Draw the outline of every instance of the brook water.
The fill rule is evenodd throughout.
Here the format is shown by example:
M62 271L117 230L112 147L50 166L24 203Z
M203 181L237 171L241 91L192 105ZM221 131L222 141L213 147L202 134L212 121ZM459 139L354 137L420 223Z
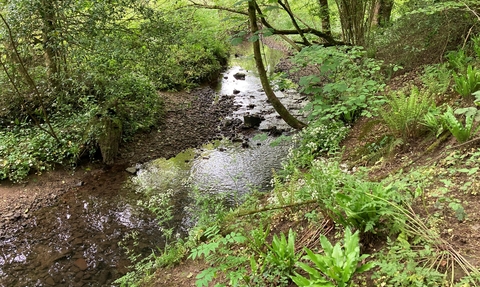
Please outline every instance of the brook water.
M123 187L107 192L89 193L69 192L58 198L53 205L42 208L30 214L28 220L22 222L8 234L0 238L0 287L27 286L112 286L113 281L126 273L130 264L125 249L146 256L163 245L164 236L155 216L139 203L148 201L152 197L160 197L164 194L169 194L174 217L175 230L181 236L194 224L194 201L192 195L192 187L205 195L215 196L222 194L226 204L234 204L252 189L268 189L273 169L279 169L281 160L287 155L288 144L271 145L272 137L256 140L249 136L238 135L235 143L226 140L208 144L199 149L186 151L169 160L157 159L141 166L136 175L129 176ZM235 94L235 101L239 108L229 120L243 120L243 115L257 115L265 119L261 123L259 129L268 130L274 126L281 130L288 129L273 112L262 91L259 80L248 70L235 66L222 75L222 85L218 92L218 97ZM291 91L279 94L280 98L291 108L301 108L304 99ZM246 74L245 80L239 80L232 76L240 72ZM146 189L149 193L148 197L143 196Z

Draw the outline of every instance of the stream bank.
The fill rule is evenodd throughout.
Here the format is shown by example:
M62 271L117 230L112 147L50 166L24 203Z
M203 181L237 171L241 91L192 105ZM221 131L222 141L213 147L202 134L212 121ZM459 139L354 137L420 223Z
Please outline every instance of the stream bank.
M106 286L127 272L130 263L126 255L118 253L119 243L135 253L146 255L152 252L152 248L161 245L162 235L152 214L136 205L139 195L126 188L124 183L131 175L125 171L130 167L143 167L145 163L158 158L170 158L188 148L198 147L202 144L222 139L237 142L236 153L242 154L245 149L245 158L262 159L268 153L260 149L269 145L252 139L259 127L265 131L273 131L276 136L283 133L289 128L279 128L272 122L280 120L270 108L262 89L249 71L234 67L222 76L223 88L217 91L208 86L181 93L161 93L166 105L166 113L158 129L135 136L134 140L122 146L116 164L109 166L93 163L80 165L74 169L57 170L41 176L32 176L27 183L14 185L6 183L0 185L0 210L2 217L0 224L0 286ZM234 162L237 157L228 155L223 149L201 157L207 165L201 170L208 170L209 164L218 169L218 163ZM244 125L245 116L257 116L265 127ZM256 83L240 87L236 86L249 82L232 76L243 72L247 78ZM124 235L137 233L143 238L139 245L136 239ZM274 151L277 167L284 154ZM270 174L260 180L264 186L269 180ZM290 103L298 105L302 98L294 98ZM258 170L254 170L251 176L261 174ZM247 161L242 164L246 167L252 162ZM288 94L283 96L286 101L290 98ZM264 166L260 163L254 166ZM242 193L248 192L243 188Z

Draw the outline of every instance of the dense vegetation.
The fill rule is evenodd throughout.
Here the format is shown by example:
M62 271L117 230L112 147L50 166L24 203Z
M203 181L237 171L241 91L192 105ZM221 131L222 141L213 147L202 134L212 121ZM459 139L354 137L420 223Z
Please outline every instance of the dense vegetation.
M480 48L475 25L478 20L475 15L476 2L458 4L446 1L395 1L395 9L388 21L371 26L360 35L349 34L342 19L341 0L337 10L329 0L331 18L337 18L341 25L333 21L330 32L333 42L326 38L323 46L314 44L313 36L300 33L290 39L303 47L289 59L296 65L289 75L308 65L318 67L316 73L299 78L298 89L311 96L309 126L291 138L295 146L284 163L284 169L275 175L272 191L266 194L251 193L236 210L230 210L219 204L222 200L196 196L195 200L201 209L195 226L187 238L171 242L164 250L136 264L135 270L117 281L124 286L161 284L163 271L155 276L152 270L185 261L185 266L198 264L204 270L194 275L197 286L478 286L480 277L477 267L468 261L452 242L455 224L468 224L470 215L476 219L477 172L478 148L462 149L475 146L478 123L477 107L480 57ZM154 210L164 223L169 217L169 196L159 197ZM291 5L289 9L306 18L322 20L312 9L313 1L308 5ZM271 7L288 1L268 1L269 13L275 13L282 9ZM282 18L280 11L274 24L292 23L288 16ZM344 41L359 45L355 46L329 45ZM413 78L395 85L397 76ZM196 4L205 8L219 8L217 4ZM341 147L350 141L355 143L348 151ZM224 10L239 9L241 3L236 6L219 7ZM475 202L472 210L466 205L471 199ZM261 16L270 20L271 14L266 13ZM148 196L155 196L155 191L149 190ZM270 34L280 34L271 29Z
M215 79L226 62L229 52L224 29L213 29L205 24L219 22L219 17L213 12L196 13L191 10L174 10L172 5L149 3L141 1L63 1L49 0L27 1L19 0L2 3L0 28L1 44L0 62L2 69L0 80L2 91L0 98L1 111L0 132L0 179L21 180L31 171L40 172L56 163L67 165L75 164L80 157L93 155L100 149L105 162L112 162L121 141L129 139L135 132L148 129L158 123L162 112L162 104L156 91L187 89L206 81Z

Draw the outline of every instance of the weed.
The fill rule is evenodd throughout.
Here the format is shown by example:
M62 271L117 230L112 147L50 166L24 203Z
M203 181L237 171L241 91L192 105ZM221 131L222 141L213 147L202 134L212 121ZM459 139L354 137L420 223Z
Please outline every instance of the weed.
M388 238L388 252L383 254L381 253L378 258L378 264L379 270L375 272L372 278L375 279L375 286L382 286L401 287L420 286L430 286L432 287L443 286L446 276L435 269L435 267L428 264L430 260L434 260L438 254L427 244L414 250L403 234L400 234L394 243Z
M332 155L338 153L340 150L340 142L346 137L348 130L342 123L337 122L323 123L319 121L314 121L307 127L293 137L294 146L289 152L287 161L283 165L284 171L281 173L288 174L292 174L295 169L300 168L306 168L310 166L314 159L322 155Z
M330 47L312 46L304 49L296 55L293 61L299 65L303 66L310 65L315 65L319 67L319 75L310 75L301 78L299 82L303 92L312 95L313 101L307 105L306 109L311 111L310 119L318 119L323 122L327 122L333 120L341 120L347 123L352 123L360 116L372 116L382 99L376 94L384 88L383 79L380 73L381 62L370 58L366 57L366 52L360 47Z
M420 123L423 125L431 131L435 136L437 138L443 133L444 129L444 123L443 123L441 115L439 111L436 107L432 107L424 116L423 121Z
M474 59L471 57L467 56L464 50L460 50L456 51L451 51L445 55L452 69L462 72L466 69L464 68Z
M446 64L436 64L432 65L427 65L424 69L423 75L421 75L421 79L424 85L432 95L441 95L445 93L448 89L450 85L451 79L452 78L451 73Z

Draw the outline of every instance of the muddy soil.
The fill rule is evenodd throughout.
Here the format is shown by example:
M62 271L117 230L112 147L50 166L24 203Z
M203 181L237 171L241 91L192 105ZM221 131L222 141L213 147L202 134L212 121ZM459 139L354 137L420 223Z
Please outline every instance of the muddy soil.
M215 100L216 93L212 88L207 86L195 89L189 92L177 93L161 93L160 96L164 99L166 112L160 121L160 125L153 130L137 135L133 140L122 145L115 164L108 166L104 165L100 162L85 162L74 168L57 167L57 169L43 174L32 175L23 183L0 182L0 239L8 238L12 232L28 222L29 216L32 212L60 200L62 195L68 192L97 193L109 194L115 190L119 190L128 174L126 168L160 157L170 158L185 149L197 147L209 141L223 137L234 138L244 131L241 127L241 122L224 120L225 116L232 113L235 108L233 102L233 97L225 96Z

